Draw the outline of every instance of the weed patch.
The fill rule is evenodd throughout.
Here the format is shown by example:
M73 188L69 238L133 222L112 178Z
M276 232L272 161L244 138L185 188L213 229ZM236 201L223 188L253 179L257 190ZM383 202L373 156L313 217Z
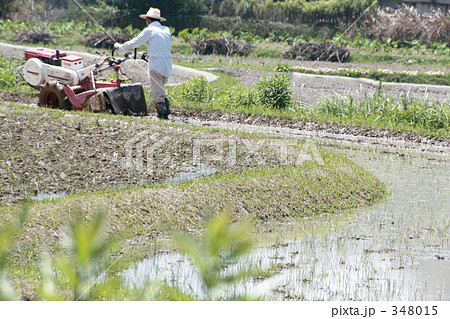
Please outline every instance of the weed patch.
M347 123L356 123L374 126L426 132L434 132L434 134L449 137L450 127L450 106L444 103L429 101L420 101L404 99L396 101L383 95L375 94L358 102L349 97L344 97L328 98L319 103L317 107L307 108L306 113L315 118L329 119L341 121Z
M0 56L0 90L15 91L26 91L30 92L33 90L18 76L19 67L23 65L23 59L17 58L12 58L10 59ZM35 90L32 91L35 92Z
M397 100L380 93L364 96L361 100L356 100L351 97L339 97L325 98L315 104L304 106L294 100L291 105L289 89L285 81L286 77L276 75L270 78L261 80L256 87L243 88L242 84L234 82L226 76L220 82L207 84L209 95L208 102L196 103L186 103L180 96L178 87L169 91L175 104L183 109L206 110L237 113L246 116L262 116L266 118L280 118L287 121L306 120L321 122L331 122L385 129L396 130L446 138L450 137L450 115L448 102L441 102L425 100L413 100L405 98ZM291 67L279 65L275 71L289 71ZM379 72L379 74L393 75L389 73ZM340 70L344 72L353 72L350 70Z

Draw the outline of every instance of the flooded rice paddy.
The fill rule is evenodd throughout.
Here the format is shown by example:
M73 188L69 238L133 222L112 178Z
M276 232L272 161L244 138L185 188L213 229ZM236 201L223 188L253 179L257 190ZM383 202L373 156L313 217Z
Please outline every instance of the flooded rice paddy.
M345 155L387 184L390 193L387 199L375 206L350 212L337 216L323 216L313 220L292 220L288 225L278 226L270 232L261 232L258 236L262 243L242 263L235 265L235 269L253 266L277 270L276 274L265 278L254 278L225 291L217 292L223 297L241 293L270 299L285 300L450 300L450 248L449 239L450 217L450 161L448 156L425 154L402 151L388 151L378 148L339 144L334 143L330 148ZM204 296L195 270L188 259L173 251L164 251L138 263L124 272L127 285L141 287L148 281L164 281L168 284L177 286L187 293Z

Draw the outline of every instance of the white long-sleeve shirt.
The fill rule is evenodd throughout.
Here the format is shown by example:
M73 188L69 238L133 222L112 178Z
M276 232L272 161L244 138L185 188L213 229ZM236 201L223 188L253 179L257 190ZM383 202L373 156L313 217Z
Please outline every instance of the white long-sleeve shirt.
M138 36L131 40L126 42L119 47L119 50L126 50L130 48L136 48L145 43L147 47L148 55L149 53L148 74L152 70L156 71L163 76L168 77L172 76L172 64L171 51L172 45L170 29L166 26L162 26L159 21L154 21L145 28Z

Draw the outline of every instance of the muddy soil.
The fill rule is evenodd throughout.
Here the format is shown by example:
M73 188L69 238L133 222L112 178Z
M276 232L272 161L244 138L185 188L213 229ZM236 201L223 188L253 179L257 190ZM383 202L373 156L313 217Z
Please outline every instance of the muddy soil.
M233 137L230 143L229 137L218 133L193 130L177 126L172 126L164 121L155 121L151 126L147 121L131 118L98 117L72 112L63 112L42 108L30 109L0 106L0 205L20 203L25 199L39 200L65 196L72 193L89 192L135 186L178 182L218 172L231 173L246 169L278 167L285 164L285 159L279 157L279 146L268 144L255 155L246 151L248 142L252 145L258 142L246 138L247 145L238 137ZM221 145L226 149L234 147L235 151L233 161L207 155L216 154ZM194 160L194 146L198 141L202 142L198 161ZM299 150L289 148L293 159L297 159ZM208 143L209 139L223 144Z
M127 125L119 121L115 123L106 123L69 114L61 117L55 117L51 110L39 109L35 111L22 111L10 108L0 108L2 123L0 127L0 141L2 148L0 155L0 204L13 204L35 196L39 198L51 197L55 194L68 194L81 191L97 190L109 187L122 187L131 184L156 181L165 177L164 175L155 176L153 180L148 181L136 171L127 167L125 163L126 159L122 148L125 141L144 128L136 125L130 129L126 129Z
M0 101L4 101L17 103L29 105L37 105L38 101L38 93L36 90L36 94L28 93L11 92L5 91L0 91Z

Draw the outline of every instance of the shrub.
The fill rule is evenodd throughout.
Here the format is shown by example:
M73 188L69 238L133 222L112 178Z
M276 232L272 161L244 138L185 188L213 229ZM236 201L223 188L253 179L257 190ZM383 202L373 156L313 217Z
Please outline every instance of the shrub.
M292 91L289 83L289 79L284 75L275 75L269 78L263 77L263 79L259 81L256 88L258 96L258 100L263 106L275 108L280 109L286 109L291 105L291 101Z
M209 85L208 80L203 76L195 77L186 82L181 84L178 91L180 95L179 97L186 101L193 102L204 103L208 101L212 98L214 92ZM175 98L178 99L178 97Z
M248 109L256 105L257 101L257 95L255 89L251 87L246 89L242 84L227 89L219 99L218 102L224 107L231 110L236 110L241 108Z

